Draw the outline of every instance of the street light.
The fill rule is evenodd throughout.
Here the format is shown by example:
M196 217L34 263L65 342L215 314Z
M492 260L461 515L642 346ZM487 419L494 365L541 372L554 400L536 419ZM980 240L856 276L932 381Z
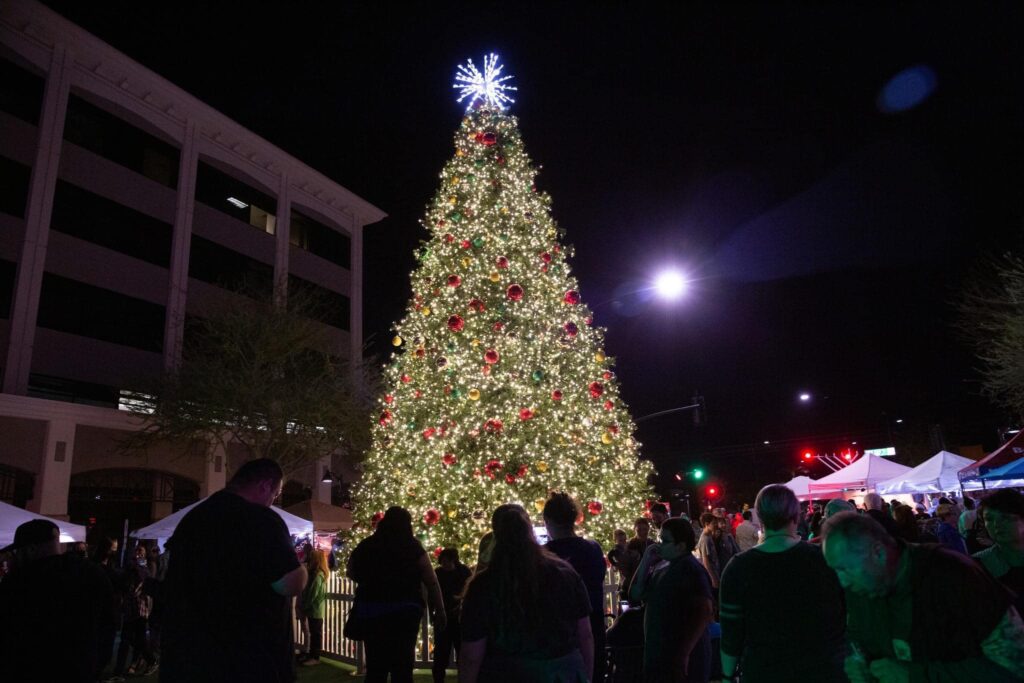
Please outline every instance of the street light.
M654 283L654 288L658 295L664 299L673 300L678 298L685 293L688 284L681 272L673 270L667 270L656 276Z
M799 394L799 400L802 402L806 402L810 401L811 397L811 394L804 392Z

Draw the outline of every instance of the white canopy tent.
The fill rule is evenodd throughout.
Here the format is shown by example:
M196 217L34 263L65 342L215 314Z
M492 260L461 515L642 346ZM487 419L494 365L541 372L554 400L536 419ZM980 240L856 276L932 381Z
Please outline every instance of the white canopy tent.
M810 495L809 486L814 480L806 476L798 476L783 484L785 486L794 492L796 496L799 500L805 500L810 499Z
M947 451L940 451L928 459L907 472L877 484L877 493L884 495L919 493L936 493L957 491L960 487L958 472L975 461ZM980 482L965 482L965 488L978 489L983 488Z
M184 508L150 525L131 532L130 536L141 539L157 539L161 546L173 535L174 531L186 514L205 500L203 499ZM283 519L291 535L307 535L313 533L313 523L274 506L270 508Z
M846 467L809 484L809 496L816 499L841 496L844 491L859 490L875 490L880 482L899 477L910 471L912 468L890 461L883 457L872 455L865 455Z
M60 543L86 542L86 526L72 524L65 521L51 518L19 508L15 506L0 502L0 547L5 547L14 542L15 532L18 526L33 519L44 519L52 522L58 526L60 533Z

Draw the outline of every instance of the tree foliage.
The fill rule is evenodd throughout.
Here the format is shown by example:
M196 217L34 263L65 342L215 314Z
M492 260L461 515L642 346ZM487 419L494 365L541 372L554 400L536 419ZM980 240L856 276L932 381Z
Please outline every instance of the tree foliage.
M273 457L287 474L336 451L352 460L358 459L369 445L369 414L379 382L374 372L359 359L343 359L332 354L325 327L316 320L323 313L322 304L309 294L293 292L286 309L263 298L237 297L235 304L188 323L181 367L164 375L131 406L132 411L145 419L145 427L129 436L123 445L130 450L144 449L160 441L180 445L185 452L208 451L209 446L237 442L257 457Z
M1024 259L1014 254L1008 253L987 260L982 271L965 287L957 305L961 315L960 328L974 348L977 357L981 363L982 385L986 394L1018 415L1024 415Z

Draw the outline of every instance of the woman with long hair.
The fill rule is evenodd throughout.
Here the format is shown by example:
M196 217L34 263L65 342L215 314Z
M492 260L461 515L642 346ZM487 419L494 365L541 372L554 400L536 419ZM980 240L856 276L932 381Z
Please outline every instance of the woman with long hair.
M309 666L319 664L322 647L322 638L324 614L327 592L327 583L330 573L326 553L322 550L310 550L306 557L308 577L306 586L299 598L301 605L301 611L308 624L308 657L302 661L302 665Z
M411 683L414 660L414 646L424 610L422 591L425 586L436 629L445 629L446 615L439 585L432 566L423 547L413 536L411 514L405 509L394 505L386 511L372 535L359 543L349 558L347 576L357 583L354 609L358 609L365 626L364 644L367 670L366 683L385 683L390 672L392 683Z
M487 568L475 574L466 588L462 610L462 641L459 664L459 683L513 683L583 683L590 680L593 669L593 640L589 618L590 606L585 586L571 566L540 547L535 539L531 521L523 507L507 503L496 509L492 516L493 550Z

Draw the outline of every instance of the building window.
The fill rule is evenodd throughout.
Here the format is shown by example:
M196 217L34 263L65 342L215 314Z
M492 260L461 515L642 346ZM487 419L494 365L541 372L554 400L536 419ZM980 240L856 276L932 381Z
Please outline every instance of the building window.
M31 168L4 156L0 156L0 212L23 219L28 194Z
M200 160L198 164L196 184L196 200L208 206L272 235L276 233L276 200L262 192Z
M350 241L349 237L298 211L293 209L291 215L290 234L290 244L310 252L335 264L346 268L350 267Z
M74 403L84 404L110 408L116 406L119 393L118 389L109 386L32 373L30 374L27 394L31 397Z
M165 268L169 266L172 236L172 225L95 194L64 181L58 180L55 193L51 223L52 229Z
M349 330L350 306L350 301L347 296L332 291L293 275L289 275L288 282L289 293L301 293L312 301L313 317L323 323L342 330Z
M189 265L189 276L196 279L228 290L239 291L251 296L259 297L270 296L273 286L273 267L267 264L194 234L191 237Z
M0 89L0 110L8 113L37 127L41 110L44 88L44 79L37 75L6 59L0 58L0 81L3 85Z
M49 273L44 273L41 292L37 325L41 327L153 352L162 351L165 313L165 307L112 291Z
M70 95L64 129L64 139L170 188L177 188L179 153L175 147L75 95Z
M10 319L11 307L15 283L16 271L16 264L10 261L0 259L0 318L6 319Z

